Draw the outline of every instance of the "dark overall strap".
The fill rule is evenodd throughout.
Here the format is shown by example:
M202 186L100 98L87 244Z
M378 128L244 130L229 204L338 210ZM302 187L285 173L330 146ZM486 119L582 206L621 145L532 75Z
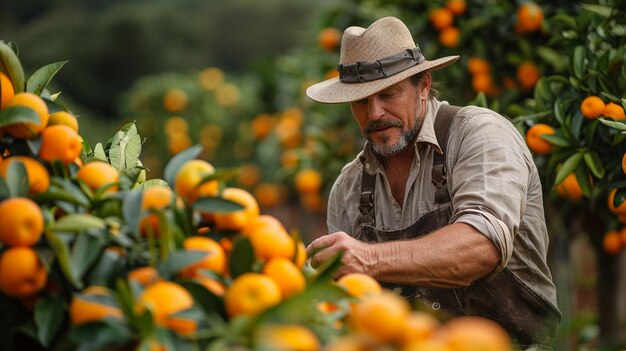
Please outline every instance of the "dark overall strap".
M447 187L445 159L447 146L447 140L449 128L452 120L461 107L457 106L441 104L436 117L434 127L438 143L442 151L441 154L434 152L434 156L432 172L432 182L437 189L435 195L435 202L439 204L445 203L450 201L450 195Z

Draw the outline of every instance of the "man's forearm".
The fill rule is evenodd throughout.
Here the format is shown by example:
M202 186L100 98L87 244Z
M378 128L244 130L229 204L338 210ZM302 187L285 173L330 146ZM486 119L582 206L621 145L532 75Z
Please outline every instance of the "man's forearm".
M460 223L447 226L423 237L405 241L397 241L374 244L374 258L370 273L378 280L387 282L434 287L453 287L466 286L478 279L492 272L498 265L500 261L500 253L490 240L469 225Z

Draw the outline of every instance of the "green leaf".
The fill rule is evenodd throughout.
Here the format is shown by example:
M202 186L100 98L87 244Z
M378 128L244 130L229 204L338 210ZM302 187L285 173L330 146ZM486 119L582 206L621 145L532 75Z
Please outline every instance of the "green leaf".
M45 230L44 233L47 240L54 252L62 272L69 282L77 289L82 289L83 285L73 270L71 265L68 247L64 241L53 231L49 230Z
M539 137L557 146L563 147L567 147L571 146L571 145L570 141L562 136L555 134L550 135L546 134L544 134Z
M85 323L70 329L69 334L70 339L79 344L81 348L78 350L96 350L113 349L117 346L121 346L128 345L133 339L133 334L129 327L118 321L106 318L100 321Z
M184 281L180 283L192 294L194 301L200 304L201 307L207 315L213 314L217 314L224 320L226 320L227 316L223 299L217 296L210 291L205 287L196 281Z
M166 260L160 263L157 269L162 277L167 278L176 276L182 269L207 257L210 253L203 251L185 250L173 251L175 252L170 253Z
M151 179L142 183L136 188L133 190L140 190L138 191L144 190L148 188L155 187L168 187L169 189L169 184L163 180L161 179Z
M561 71L567 67L567 59L557 51L553 49L549 48L545 46L540 46L536 48L537 54L545 61L552 65L556 71Z
M554 113L555 117L560 124L565 124L564 121L565 115L563 111L563 105L561 100L559 99L557 99L554 104Z
M576 166L575 175L578 183L585 197L590 197L592 189L590 178L586 167L581 163L577 168Z
M194 159L198 157L202 150L202 145L195 145L177 154L169 161L165 167L164 172L164 179L173 189L176 173L181 166L186 162L190 160Z
M605 170L602 162L599 155L596 151L589 151L584 153L584 159L585 163L595 177L599 179L603 178L605 174Z
M578 165L583 155L580 151L576 153L571 155L561 166L557 173L554 184L557 185L561 183L569 174L573 172Z
M33 109L29 107L21 106L13 106L2 109L0 112L0 127L20 123L28 122L38 124L40 123L40 118L37 112Z
M572 69L575 77L579 80L583 79L586 66L585 58L586 52L586 48L582 45L578 45L574 50L572 62Z
M70 257L73 273L74 271L78 278L82 278L85 273L99 257L105 243L104 233L98 233L99 235L88 233L82 233L77 236L72 248Z
M244 208L241 204L219 197L200 197L193 205L193 209L197 211L204 212L232 212L240 210Z
M14 86L15 94L24 92L25 82L24 70L17 55L17 47L12 43L8 44L0 40L0 70L6 73L11 80Z
M253 271L253 267L255 260L255 255L249 239L240 235L239 237L235 238L229 260L229 270L233 279L245 273Z
M104 220L98 217L88 214L69 214L62 217L56 222L50 226L50 230L61 232L77 232L89 229L94 228L102 229L106 227Z
M130 230L132 234L138 235L139 231L139 222L142 211L141 206L142 201L143 197L143 192L140 190L134 190L127 193L124 198L122 206L122 212L124 220Z
M93 157L102 161L107 162L108 162L108 160L105 152L102 143L97 143L94 148L93 153Z
M26 91L33 93L40 96L43 91L48 85L52 79L68 61L59 61L42 67L35 71L28 80L26 86Z
M60 329L64 324L66 313L66 306L63 300L60 299L51 295L42 295L37 301L35 305L34 316L35 323L37 327L37 337L41 344L47 349L57 335Z
M86 285L99 285L108 286L114 283L116 277L120 276L124 267L124 257L122 257L120 253L112 250L103 250L99 258L83 279Z
M582 3L584 4L580 4L580 7L585 10L588 11L598 14L604 17L610 17L614 9L615 8L603 5L590 4L586 4Z
M615 129L617 129L621 131L626 131L626 123L617 121L609 120L608 120L604 118L598 118L599 121L603 124Z
M7 172L5 176L5 181L11 196L14 197L23 196L27 196L30 188L27 174L25 166L20 160L16 162L12 162L9 164Z

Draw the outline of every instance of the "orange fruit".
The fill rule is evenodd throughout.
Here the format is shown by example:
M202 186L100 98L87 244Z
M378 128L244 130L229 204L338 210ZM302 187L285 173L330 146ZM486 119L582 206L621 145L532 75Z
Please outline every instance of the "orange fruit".
M215 92L215 98L217 103L222 106L227 107L233 107L239 102L240 96L239 88L233 84L227 83L218 86Z
M119 173L117 169L112 166L108 163L103 161L93 161L86 164L82 167L79 170L76 174L76 178L86 184L92 191L96 191L107 184L108 187L105 192L114 192L118 190Z
M0 242L12 246L30 246L35 244L41 237L44 227L44 221L43 214L39 206L33 201L27 198L17 197L9 198L0 202Z
M439 38L438 38L440 43L444 46L450 48L455 48L459 46L460 37L462 32L457 27L453 26L449 26L440 31Z
M358 298L362 298L368 295L376 295L381 294L383 290L380 284L375 279L368 275L361 273L350 273L343 276L337 280L337 284L343 288L350 296Z
M273 208L281 204L285 201L286 195L286 189L282 186L278 184L268 183L261 183L254 188L253 192L254 196L257 200L260 207L266 209Z
M598 96L587 96L581 103L580 108L582 113L585 118L590 119L594 119L604 114L605 105L604 101Z
M79 293L74 295L70 303L68 312L70 319L72 325L78 325L89 322L100 321L107 318L123 319L123 314L112 295L106 287L94 285L88 287Z
M82 148L82 139L74 129L65 125L52 125L43 129L41 133L41 144L39 152L39 155L42 160L50 162L57 160L66 165L73 162L80 155Z
M285 324L281 325L263 325L256 331L255 344L260 350L287 351L315 351L321 349L320 343L316 335L308 328L302 325L292 324Z
M25 92L16 94L6 103L5 108L17 106L26 107L33 109L39 117L39 123L31 122L22 122L13 124L6 126L7 132L16 138L25 139L32 138L38 135L48 123L48 107L42 98L32 93Z
M158 281L147 287L139 297L135 304L134 308L136 313L141 314L150 309L153 320L156 325L164 327L183 334L187 334L194 331L197 327L195 321L173 316L172 315L183 311L192 307L194 303L192 296L187 290L180 285L176 283L168 281Z
M224 75L223 71L218 68L214 67L208 67L200 72L199 77L199 84L202 89L210 91L215 90L218 86L222 84L224 80Z
M275 257L266 262L262 269L262 273L275 280L281 291L281 295L283 299L288 298L303 291L306 286L306 281L302 271L298 268L294 262L286 258L280 257Z
M11 98L15 95L15 91L12 82L8 76L4 72L0 71L0 109L3 109Z
M164 127L165 135L170 136L173 134L179 133L188 134L188 123L186 119L180 116L172 116L166 120Z
M270 226L262 226L252 230L248 236L256 258L260 260L269 260L277 257L281 257L292 260L295 255L296 244L290 235L284 229Z
M281 301L281 293L280 288L276 282L271 278L265 275L258 273L244 273L236 278L224 294L224 301L226 309L230 317L235 317L241 315L255 315L277 304Z
M133 281L138 283L144 287L148 286L160 280L160 276L156 268L152 266L145 266L134 269L129 272L127 277L129 281Z
M188 98L186 93L180 89L175 88L167 90L163 98L163 105L167 111L174 113L183 111L186 107L188 102Z
M488 319L475 316L464 316L454 318L445 323L445 339L447 346L453 350L466 351L476 350L491 351L513 351L510 335L497 323Z
M261 177L261 170L256 165L252 164L247 164L239 167L238 171L237 180L240 185L247 188L251 187L257 184Z
M143 211L155 211L166 209L171 203L173 194L170 188L166 186L156 186L147 188L143 191L141 207ZM147 237L150 231L153 235L158 236L160 235L160 224L158 215L154 213L150 213L140 219L140 233L145 237Z
M11 297L24 297L34 294L43 289L47 281L47 274L46 270L39 259L36 252L30 247L26 246L18 246L14 247L10 247L4 250L0 257L0 291Z
M329 27L321 30L318 35L318 43L321 48L326 51L333 51L337 49L341 40L341 32L335 28Z
M226 289L224 285L216 280L206 276L198 275L192 279L203 286L208 290L215 295L220 297L224 295Z
M208 237L192 236L184 240L183 246L186 251L199 251L207 253L206 257L186 267L181 271L181 275L187 277L193 277L201 275L200 270L207 269L219 274L224 274L226 267L226 255L221 245L216 241Z
M613 255L617 254L621 251L622 247L622 242L619 231L615 230L610 230L604 235L602 245L603 243L603 248L606 253Z
M305 264L307 259L308 259L305 244L301 241L300 240L297 244L297 249L296 256L294 260L295 263L297 267L301 269L303 268Z
M470 57L468 60L468 65L467 63L468 71L473 75L474 75L482 73L489 73L490 71L490 65L488 61L486 59L478 57Z
M626 195L620 188L619 195L617 187L610 190L608 198L608 207L611 212L616 215L621 216L626 216ZM617 196L617 203L615 201ZM616 203L618 207L615 207Z
M622 158L622 169L623 171L625 175L626 173L626 154L625 152Z
M381 342L388 343L396 343L400 342L403 336L404 328L409 318L411 311L410 306L404 298L397 294L388 291L384 291L379 294L373 294L365 296L362 300L353 305L351 319L353 327L359 332L364 333Z
M252 194L243 189L232 187L228 187L223 190L221 196L222 198L235 202L243 206L243 209L230 212L216 212L214 215L214 219L216 226L219 230L223 230L240 231L259 216L260 211L256 200Z
M519 6L516 12L517 20L516 27L516 31L523 34L532 32L536 31L540 29L544 19L544 15L542 9L536 4L532 2L525 2Z
M530 150L539 155L547 154L552 151L553 145L549 142L541 137L543 135L551 135L555 134L554 128L547 124L537 123L528 129L526 136L526 141L528 146Z
M73 115L66 111L58 111L49 115L48 126L57 125L63 125L67 126L71 128L78 133L79 127L77 118Z
M242 229L241 234L248 236L255 231L266 227L281 231L287 233L286 229L280 220L273 216L268 214L261 214L255 218L251 221L250 221L246 227Z
M184 163L176 173L175 178L175 190L179 196L186 200L190 204L196 201L199 196L216 196L219 188L219 182L216 180L212 180L199 184L203 179L215 173L215 169L209 162L202 160L194 159Z
M167 145L170 155L174 155L179 153L187 149L193 145L193 143L190 137L187 133L183 132L175 132L168 135L167 138Z
M445 5L455 16L462 15L466 10L467 5L465 0L448 0Z
M431 11L429 15L429 19L434 28L440 31L452 25L454 21L454 16L453 12L449 9L445 7L441 7Z
M25 167L28 179L29 187L29 194L38 194L48 190L50 183L50 176L48 170L38 161L32 157L24 156L11 156L0 162L0 175L6 177L9 166L12 162L21 162Z
M408 345L408 344L420 341L425 341L431 338L435 333L441 324L438 319L433 316L433 315L423 311L413 311L408 318L402 332L401 341L403 345Z
M519 83L520 88L525 91L533 89L537 82L540 78L540 72L538 66L531 62L526 62L519 65L516 72L516 77Z
M270 133L273 127L274 123L274 118L268 114L265 113L257 115L252 121L251 124L252 133L256 140L260 140L265 139Z
M295 176L294 183L296 190L301 193L314 193L319 192L323 181L321 173L318 170L310 168L305 168L298 171Z
M472 76L471 85L474 92L487 92L491 91L493 87L492 80L491 76L489 72L478 72Z
M559 195L563 198L568 199L574 201L578 201L583 197L583 193L581 188L574 173L570 173L561 183L556 186L556 190Z
M613 118L615 120L622 120L626 119L626 115L624 111L623 107L613 102L610 102L605 105L603 113L604 116Z

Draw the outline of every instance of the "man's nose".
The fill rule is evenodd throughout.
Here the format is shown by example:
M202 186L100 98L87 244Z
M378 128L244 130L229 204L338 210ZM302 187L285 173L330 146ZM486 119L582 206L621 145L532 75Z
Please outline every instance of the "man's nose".
M384 107L380 100L376 97L373 97L369 99L368 104L368 118L374 120L375 120L379 119L384 116L385 112Z

